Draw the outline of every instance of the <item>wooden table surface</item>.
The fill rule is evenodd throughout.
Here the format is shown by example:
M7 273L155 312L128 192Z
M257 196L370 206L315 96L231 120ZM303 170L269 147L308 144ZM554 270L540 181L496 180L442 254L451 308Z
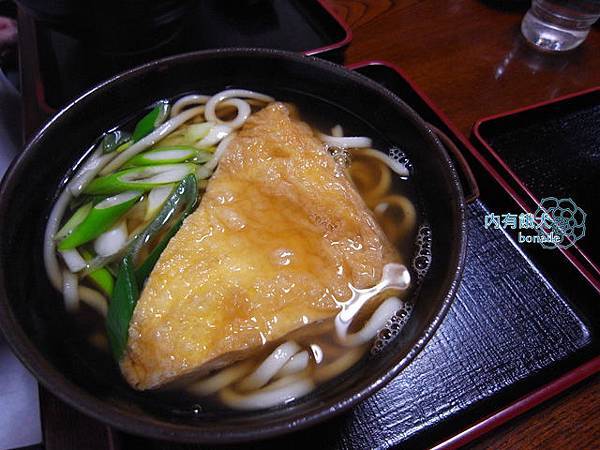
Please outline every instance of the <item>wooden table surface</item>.
M381 59L395 63L408 74L468 137L475 120L486 116L600 85L600 28L596 25L582 46L572 52L556 55L541 53L529 47L520 35L520 21L529 5L528 1L494 0L330 0L336 13L347 21L353 32L353 39L346 53L346 62L350 63L368 59ZM600 377L596 376L471 444L470 448L485 449L543 448L547 449L600 448Z
M346 52L346 63L372 59L381 59L395 63L408 74L468 137L474 122L479 118L580 90L600 84L600 29L596 27L582 46L574 51L559 55L542 54L528 47L520 36L519 23L530 2L517 0L404 0L396 1L374 0L328 0L335 10L352 27L354 38ZM525 448L600 448L600 377L596 376L474 442L468 447L504 449ZM45 435L45 445L48 450L72 448L106 448L106 442L111 442L110 448L119 447L108 428L75 412L65 420L65 407L47 392L42 392ZM76 435L86 437L84 443L67 431L74 428L87 431ZM498 7L509 4L509 9Z

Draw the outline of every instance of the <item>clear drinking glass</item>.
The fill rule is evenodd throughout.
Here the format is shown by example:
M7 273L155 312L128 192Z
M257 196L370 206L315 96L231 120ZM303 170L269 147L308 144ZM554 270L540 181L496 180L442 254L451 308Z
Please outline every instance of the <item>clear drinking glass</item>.
M573 49L582 43L588 35L590 28L600 16L600 0L533 0L531 7L524 17L521 26L522 33L527 40L541 50L560 52Z

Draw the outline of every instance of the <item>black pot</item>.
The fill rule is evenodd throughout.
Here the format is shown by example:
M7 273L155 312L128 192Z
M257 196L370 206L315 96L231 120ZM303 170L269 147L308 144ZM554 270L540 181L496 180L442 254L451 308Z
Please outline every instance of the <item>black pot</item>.
M226 49L181 55L151 63L124 73L94 88L66 107L39 131L5 177L0 188L0 324L12 348L34 375L52 392L84 413L122 430L154 438L193 442L235 442L263 438L306 427L338 414L381 388L409 364L432 336L450 305L461 275L465 251L464 201L457 174L439 141L418 115L395 95L365 77L328 62L287 52L251 49ZM422 284L410 319L400 335L383 352L369 358L342 378L289 405L264 411L235 414L194 414L134 391L127 386L110 360L84 346L74 337L72 320L64 311L62 297L48 283L42 261L42 235L51 206L66 173L101 132L117 125L156 100L190 91L215 92L227 86L245 87L298 102L301 110L328 125L339 121L372 136L381 145L397 145L408 155L414 168L413 179L420 197L420 207L431 229L432 262Z

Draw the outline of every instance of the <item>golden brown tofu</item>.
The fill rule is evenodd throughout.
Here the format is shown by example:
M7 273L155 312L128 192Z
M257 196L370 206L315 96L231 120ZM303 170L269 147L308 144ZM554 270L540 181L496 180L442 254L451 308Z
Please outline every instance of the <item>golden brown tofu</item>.
M162 254L148 280L135 309L129 331L128 345L121 364L122 372L130 384L137 389L155 388L191 374L198 375L240 359L306 325L333 318L339 310L338 302L350 299L349 284L359 288L371 287L380 280L384 264L399 259L349 179L306 124L290 118L289 107L280 103L273 103L252 116L231 143L210 182L197 210L189 216Z

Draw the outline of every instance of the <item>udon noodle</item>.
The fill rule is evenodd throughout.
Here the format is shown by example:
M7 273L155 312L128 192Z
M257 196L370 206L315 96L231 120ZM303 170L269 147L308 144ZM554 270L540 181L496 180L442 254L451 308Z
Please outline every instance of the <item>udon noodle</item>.
M179 192L185 180L193 176L199 198L237 133L254 113L276 100L270 96L244 89L228 89L212 95L193 94L182 96L171 104L164 100L139 121L131 134L120 130L105 133L76 169L56 201L49 216L44 238L44 261L49 280L63 295L66 310L77 315L82 302L102 317L106 317L118 287L120 270L128 256L150 260L179 228L173 223L189 214L196 202L182 215L183 194ZM351 289L351 299L338 303L339 311L330 324L297 331L275 345L265 345L263 350L252 356L206 373L199 379L187 380L183 388L192 397L207 398L233 409L262 409L286 403L310 393L320 384L335 378L361 360L378 334L405 303L399 294L410 287L410 275L401 263L389 263L384 267L381 282L368 289ZM337 169L349 177L390 241L405 253L410 247L418 220L417 210L403 187L411 174L402 161L374 148L372 138L360 136L344 136L342 125L335 125L329 134L314 132L337 163ZM96 345L107 345L97 334L91 335Z

